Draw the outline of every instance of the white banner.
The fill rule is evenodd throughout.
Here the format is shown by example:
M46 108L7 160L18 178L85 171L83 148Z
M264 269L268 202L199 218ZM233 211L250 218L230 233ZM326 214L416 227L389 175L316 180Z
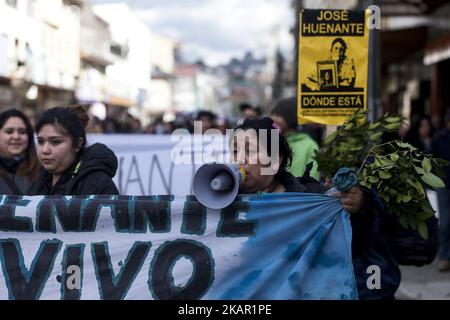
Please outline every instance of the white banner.
M182 136L133 134L117 134L113 135L91 134L88 138L88 143L92 144L98 142L106 145L115 152L119 163L118 170L114 180L121 195L152 195L156 194L163 195L182 195L193 194L191 185L193 176L196 170L201 164L215 160L222 162L227 161L226 149L227 145L227 140L224 136L210 135L199 136L189 135ZM191 164L181 164L173 160L176 155L178 159ZM180 155L181 151L186 153L180 157Z

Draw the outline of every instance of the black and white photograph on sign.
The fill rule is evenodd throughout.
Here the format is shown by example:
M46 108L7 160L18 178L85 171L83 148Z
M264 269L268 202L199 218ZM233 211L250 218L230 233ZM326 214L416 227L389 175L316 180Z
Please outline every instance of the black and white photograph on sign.
M338 87L337 76L337 69L336 62L333 60L329 60L327 61L323 61L317 62L317 64L318 78L320 82L320 86L321 90L323 90L329 88L336 88Z
M349 46L346 41L341 38L336 38L331 41L328 57L325 59L317 62L317 70L310 73L302 84L302 92L362 92L364 88L357 88L355 85L357 74L354 59L347 54Z

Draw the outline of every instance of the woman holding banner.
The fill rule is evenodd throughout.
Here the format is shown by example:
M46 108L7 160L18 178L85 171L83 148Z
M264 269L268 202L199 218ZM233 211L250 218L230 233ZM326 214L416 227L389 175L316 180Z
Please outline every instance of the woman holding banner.
M39 168L39 164L36 153L33 136L33 129L30 122L24 113L15 109L10 109L0 114L0 194L13 195L24 195L38 173Z
M83 123L89 117L81 117L81 109L55 107L46 111L36 125L37 141L37 153L39 160L44 168L29 190L29 195L116 195L118 191L112 179L116 172L118 164L116 155L103 144L95 144L86 148L86 138L85 127L87 123Z
M427 221L430 236L428 240L422 239L416 230L404 229L393 214L389 213L382 200L372 190L363 190L358 187L353 187L346 192L338 192L333 195L339 198L344 208L349 212L352 229L352 250L353 264L359 299L394 299L400 283L401 274L398 263L404 261L418 266L431 263L436 255L437 243L436 239L437 222L434 217ZM286 140L281 134L271 135L272 130L278 128L270 118L246 120L236 128L232 143L232 149L235 156L233 160L242 164L246 174L246 179L240 187L240 193L244 194L290 192L324 193L325 189L314 179L309 176L310 165L302 177L297 178L287 171L292 159L292 153ZM368 270L374 266L379 268L381 285L378 289L369 288L368 281L371 274ZM243 144L237 142L243 139L238 134L253 131L257 141L249 141L241 151ZM270 164L262 165L261 154L272 159ZM276 150L272 150L273 146L278 146L278 153L273 160L273 155ZM262 132L267 132L266 138L261 138ZM252 158L254 154L258 155L256 161ZM246 134L244 139L253 135Z

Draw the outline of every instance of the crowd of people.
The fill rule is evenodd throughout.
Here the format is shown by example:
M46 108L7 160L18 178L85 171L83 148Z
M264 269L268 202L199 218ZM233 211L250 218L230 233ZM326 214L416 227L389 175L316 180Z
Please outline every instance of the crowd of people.
M0 194L31 195L115 195L120 193L113 181L118 165L117 158L112 150L102 144L86 145L86 132L109 133L120 132L119 124L108 118L102 123L90 117L82 106L66 106L49 109L33 125L21 111L13 109L0 113ZM436 218L430 218L427 222L431 236L425 240L416 231L404 229L394 215L388 213L388 209L374 191L353 187L348 192L336 194L345 209L351 214L353 265L359 296L364 299L393 299L400 282L399 258L396 253L408 254L412 264L421 265L433 261L437 248L438 223ZM279 129L279 164L272 175L261 175L260 164L244 163L247 177L241 188L240 193L259 193L302 192L325 193L325 188L320 182L320 176L313 159L315 151L319 149L323 134L321 126L310 126L298 131L296 119L296 98L289 98L278 101L270 112L270 117L264 117L260 108L245 104L241 105L242 119L234 126L238 130L266 130ZM430 119L426 116L417 118L405 139L418 148L450 161L450 111L446 118L447 126L434 135ZM170 133L176 128L192 129L193 120L201 121L203 132L211 128L226 129L233 127L232 123L224 122L210 111L200 111L189 117L183 117L170 123L156 122L144 130L140 126L139 121L131 116L127 124L129 132L148 133ZM449 223L450 193L450 173L447 167L446 188L439 191L440 219L440 271L450 271L450 227ZM378 265L382 270L382 289L374 291L367 288L366 282L369 275L366 270L369 265ZM254 141L270 155L271 135L268 139ZM92 129L99 126L98 132Z

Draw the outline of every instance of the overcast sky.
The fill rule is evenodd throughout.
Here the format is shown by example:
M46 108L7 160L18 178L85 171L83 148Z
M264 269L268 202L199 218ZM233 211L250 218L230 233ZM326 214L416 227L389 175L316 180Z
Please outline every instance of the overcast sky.
M265 53L269 47L279 45L284 52L291 54L292 46L292 38L288 31L293 23L294 16L289 6L290 0L129 0L125 1L107 0L91 0L93 4L125 2L137 13L141 20L148 24L152 31L177 38L181 42L183 56L190 60L201 58L209 64L214 65L227 62L232 57L242 57L247 50L251 50L259 56Z

